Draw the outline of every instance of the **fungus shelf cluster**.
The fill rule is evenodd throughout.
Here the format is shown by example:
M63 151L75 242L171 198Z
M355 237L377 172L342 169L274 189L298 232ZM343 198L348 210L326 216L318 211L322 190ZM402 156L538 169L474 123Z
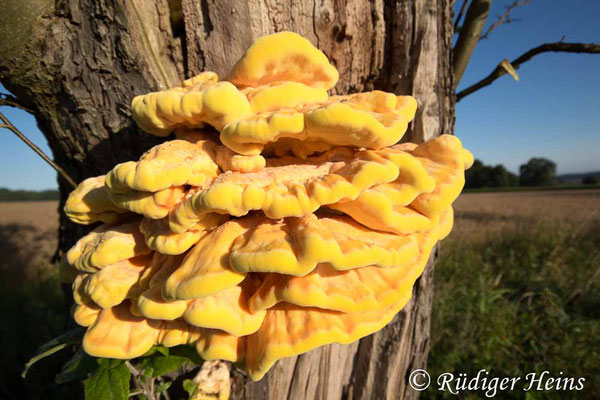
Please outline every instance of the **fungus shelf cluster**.
M80 224L104 223L79 240L68 252L63 272L71 272L76 322L88 328L83 341L84 351L93 356L126 359L141 356L154 345L194 345L202 358L234 361L254 380L261 379L276 361L330 343L349 343L383 328L411 297L413 285L424 269L432 247L452 230L452 204L464 185L464 171L474 160L456 137L444 135L420 145L399 142L416 111L416 99L378 91L338 96L328 96L339 75L323 53L297 34L283 32L258 39L233 67L227 81L219 81L216 74L208 71L183 82L182 86L136 97L131 104L135 121L147 133L170 138L136 160L117 165L105 176L86 179L71 193L65 206L67 217Z

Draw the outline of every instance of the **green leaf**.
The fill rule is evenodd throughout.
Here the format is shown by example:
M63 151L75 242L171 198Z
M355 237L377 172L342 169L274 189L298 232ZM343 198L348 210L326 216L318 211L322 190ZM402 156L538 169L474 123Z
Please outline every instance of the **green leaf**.
M87 328L80 327L76 327L62 334L46 343L38 348L37 353L44 352L54 347L59 344L64 343L77 343L81 342L84 333Z
M143 375L149 377L157 377L179 369L182 365L188 362L194 364L198 364L202 361L195 350L189 346L178 346L167 350L166 354L161 350L161 346L155 346L156 350L148 357L143 358L139 363L139 368L143 371Z
M169 348L168 348L164 346L154 346L157 352L161 353L164 356L169 356L170 352Z
M130 372L123 360L102 359L98 359L99 369L91 376L84 381L85 400L126 400L129 396L129 390Z
M99 364L100 368L115 368L120 366L126 362L123 360L118 359L102 358L96 358L96 362Z
M85 328L78 327L67 332L51 340L38 348L35 353L35 356L30 359L26 364L20 377L25 378L28 371L36 362L53 354L72 344L79 343L83 335Z
M176 371L178 369L186 362L191 362L189 358L180 356L170 356L166 357L162 356L156 356L151 359L147 367L153 369L152 376L154 377L161 376L170 372Z
M189 398L192 398L196 393L197 389L198 389L196 384L193 380L189 379L185 379L182 384L184 390L189 394Z
M189 358L190 362L196 364L201 364L203 360L198 354L195 348L191 346L187 345L183 345L170 348L170 355L175 356L180 356Z
M172 384L172 382L171 381L167 381L158 386L158 387L156 390L157 393L161 393L167 390Z
M145 378L149 378L153 377L153 371L154 371L152 367L147 367L142 371L141 376Z
M153 347L140 357L141 358L149 357L150 356L158 352L165 356L169 356L169 348L165 347L166 346L155 345Z
M61 371L56 378L56 383L61 384L84 379L91 373L96 370L99 366L95 359L84 352L82 347L80 347L70 360L63 366Z

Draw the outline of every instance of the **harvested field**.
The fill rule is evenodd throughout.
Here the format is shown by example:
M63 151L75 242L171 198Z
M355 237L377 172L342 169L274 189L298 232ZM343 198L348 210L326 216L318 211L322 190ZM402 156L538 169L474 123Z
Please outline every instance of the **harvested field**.
M542 226L546 228L563 229L573 227L584 229L600 218L600 189L584 190L541 191L523 192L475 193L463 193L455 203L455 227L447 242L480 238L481 240L483 235L497 234L503 231L530 229Z
M47 273L49 269L49 261L56 250L57 240L58 214L57 209L58 203L54 201L44 201L40 202L8 202L0 203L0 255L0 279L10 276L10 281L14 283L20 282L24 279L31 279Z

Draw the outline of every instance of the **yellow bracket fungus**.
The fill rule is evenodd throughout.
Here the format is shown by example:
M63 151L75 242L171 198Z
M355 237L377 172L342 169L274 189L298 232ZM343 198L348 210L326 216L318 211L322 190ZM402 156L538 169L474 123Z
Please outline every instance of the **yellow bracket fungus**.
M303 353L320 346L332 343L348 344L355 341L384 327L409 300L411 293L407 292L402 299L392 306L370 313L344 313L307 307L299 307L286 303L282 303L270 309L260 329L254 334L248 336L246 348L246 368L248 373L253 380L260 380L278 359Z
M330 207L347 214L357 221L371 228L401 234L432 229L441 213L449 207L459 194L464 185L464 172L472 163L472 155L462 148L460 141L455 136L443 135L414 148L410 153L421 166L414 165L399 176L396 181L386 184L373 187L363 192L355 200L331 205Z
M419 255L418 244L413 237L396 235L373 231L355 222L351 218L340 216L317 217L313 213L300 218L288 218L281 220L272 220L266 219L234 242L229 258L230 267L239 272L270 272L293 276L303 276L310 272L320 263L326 263L336 270L346 270L372 265L383 267L397 267L410 265Z
M162 325L157 339L157 343L167 347L172 347L180 345L197 343L202 333L201 329L191 326L181 319L177 319L170 321L165 321Z
M148 351L155 343L159 333L160 321L154 321L134 316L130 313L126 303L117 306L101 310L95 322L89 326L83 340L83 349L90 355L97 357L124 359L139 357Z
M252 311L269 309L278 303L283 302L305 307L314 307L351 313L376 310L393 304L412 291L413 282L421 275L434 244L448 234L451 227L451 208L444 213L444 221L436 229L426 232L399 236L412 239L417 248L416 255L412 262L385 268L375 265L342 270L336 270L331 263L318 264L308 275L300 277L284 273L270 273L265 276L260 287L249 301L249 306ZM362 245L370 240L366 236Z
M85 291L83 289L83 284L90 274L84 273L79 273L75 278L71 285L73 296L74 303L78 305L84 305L90 307L98 307Z
M229 82L215 82L211 80L207 80L180 87L139 96L133 99L132 104L133 118L142 129L151 134L159 136L168 136L177 127L201 127L205 123L219 130L231 122L251 114L251 107L245 95Z
M254 88L251 87L241 90L246 96L250 103L252 110L254 114L282 109L292 109L309 104L327 102L328 96L326 89L315 88L301 83L288 81L283 81L268 84Z
M334 66L330 64L324 53L317 49L306 39L296 33L288 32L281 32L260 38L248 49L242 57L233 67L228 77L229 80L239 87L256 87L275 82L284 81L300 82L310 86L327 90L331 88L337 83L339 76L338 72Z
M374 91L347 96L336 96L322 102L258 113L230 124L223 129L220 136L222 142L236 152L249 155L258 154L263 150L264 145L287 138L295 141L325 143L331 146L352 146L377 149L392 145L399 141L404 134L409 123L415 115L417 104L415 99L409 96L398 96L380 91Z
M451 232L453 221L452 204L464 186L464 173L474 159L455 136L443 135L422 144L398 143L416 113L417 101L412 97L377 91L330 97L327 92L338 81L338 72L325 55L296 33L283 32L258 39L233 67L226 81L219 81L216 74L208 71L186 80L178 87L139 96L132 101L132 114L141 129L158 136L175 135L136 159L117 165L106 175L85 180L71 194L64 208L68 217L81 224L104 223L79 240L68 252L61 266L61 279L72 284L75 322L87 328L82 348L92 356L125 359L140 357L154 345L192 345L204 360L229 360L255 380L261 379L278 359L294 356L331 343L349 344L384 327L407 303L436 243Z
M187 198L170 212L170 230L177 232L183 232L189 229L208 213L213 212L235 216L242 216L253 210L263 211L266 216L274 219L295 216L302 216L315 211L321 206L354 199L364 190L378 184L390 182L397 178L402 164L401 151L388 149L359 151L340 146L321 155L303 160L293 157L283 157L269 160L267 167L256 173L223 173L206 188L198 190L194 195Z
M247 336L257 331L260 327L265 317L266 311L251 312L248 307L248 299L254 292L259 283L254 277L248 277L245 281L240 284L210 295L191 300L184 315L184 319L190 324L195 326L221 330L235 336Z
M109 308L119 304L127 298L133 288L139 280L146 266L150 264L152 256L146 255L122 261L109 265L90 275L84 280L82 289L93 302L102 308Z
M164 284L163 293L166 299L192 299L206 296L236 285L244 279L246 274L236 272L230 268L227 257L234 241L259 220L233 220L226 222L202 238L190 251L186 256L180 267L173 272Z
M236 363L241 361L245 358L246 344L246 337L240 337L234 336L222 331L211 329L202 329L200 336L196 342L196 349L200 357L206 360L215 360L217 359L229 361Z
M138 228L139 223L138 219L133 221L117 225L104 225L97 228L79 240L67 253L67 261L81 271L89 272L93 272L116 262L147 254L152 251L146 246L143 236Z
M154 192L176 186L188 185L201 186L219 174L219 168L213 159L212 151L215 145L211 142L199 140L195 142L184 140L172 140L154 147L147 152L136 162L131 161L119 164L107 174L106 183L111 192L126 192L132 189L137 191Z
M145 218L141 220L139 228L144 235L148 247L161 253L171 255L182 254L199 241L210 230L218 226L229 218L225 215L213 213L207 213L194 225L194 229L179 233L173 232L169 229L168 220L164 219L156 220Z
M187 305L186 301L181 300L169 301L164 300L161 294L161 286L157 286L149 289L140 296L137 303L137 307L142 316L157 320L173 320L182 316L186 309Z
M208 139L209 135L202 131L180 130L177 134L177 139L165 142L154 147L142 155L139 161L135 162L131 161L119 164L106 175L106 185L109 193L128 193L132 191L149 192L155 192L184 185L201 187L208 183L223 171L255 172L265 167L265 160L261 155L251 156L245 156L235 153L229 149Z
M90 305L78 304L74 306L73 314L73 318L76 323L81 326L86 327L90 326L96 321L101 310L100 306Z
M320 264L308 275L301 277L273 273L266 276L259 290L253 296L250 301L250 309L255 312L261 310L267 310L279 303L283 302L304 307L314 307L326 310L334 310L349 313L357 312L374 311L391 304L401 296L411 292L413 282L409 278L412 269L399 267L386 269L370 266L343 271L338 271L326 264Z
M65 213L69 219L76 223L87 225L99 221L109 224L118 222L128 210L119 207L111 201L108 193L105 188L105 176L99 176L86 179L70 194L65 204L64 209Z
M183 186L176 186L154 192L148 192L132 190L121 192L117 192L109 191L109 196L112 202L116 204L120 207L152 219L159 219L168 215L171 210L185 198L187 189Z
M171 301L165 300L162 296L162 287L171 274L180 266L183 256L167 256L157 253L152 262L157 266L157 270L148 281L147 288L139 297L137 301L137 309L142 316L152 319L171 321L181 317L186 309L187 305L186 301L179 300Z

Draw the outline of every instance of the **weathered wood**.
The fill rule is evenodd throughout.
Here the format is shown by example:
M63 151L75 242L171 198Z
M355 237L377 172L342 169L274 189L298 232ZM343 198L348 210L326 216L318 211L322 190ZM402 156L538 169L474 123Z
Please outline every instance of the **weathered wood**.
M301 2L290 0L182 0L184 33L180 33L180 21L170 21L168 1L116 0L111 2L87 0L52 2L48 0L25 0L20 3L0 0L1 14L0 81L28 107L34 110L39 126L47 138L57 163L76 179L104 173L116 163L133 158L158 140L139 132L130 118L129 104L134 95L174 85L182 78L206 70L213 70L224 78L233 63L256 38L275 31L290 30L302 34L323 50L340 71L341 78L334 92L345 93L376 89L414 95L420 101L417 116L405 139L420 142L441 134L454 132L454 105L451 67L452 13L450 2L443 0L407 0L403 1L333 0ZM349 346L331 345L279 362L263 381L254 384L237 371L232 372L232 399L354 399L415 398L419 394L406 386L406 378L412 369L425 367L428 349L434 261L432 257L425 272L415 286L412 300L385 329ZM67 249L83 231L66 221L63 215L61 219L61 249ZM10 32L22 39L15 43L5 41ZM62 201L69 192L60 181Z

